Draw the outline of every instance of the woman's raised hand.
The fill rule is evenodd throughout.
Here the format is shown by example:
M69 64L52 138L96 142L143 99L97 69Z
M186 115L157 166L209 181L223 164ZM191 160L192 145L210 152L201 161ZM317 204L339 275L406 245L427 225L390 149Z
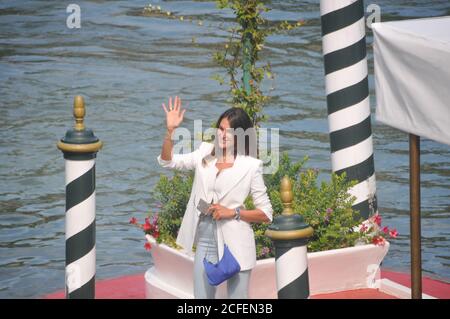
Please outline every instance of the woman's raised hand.
M166 105L162 102L162 106L166 114L166 121L167 129L169 130L173 130L179 126L183 120L184 112L185 114L186 109L181 110L181 100L177 95L174 100L174 102L172 105L172 97L169 98L169 109L167 109Z

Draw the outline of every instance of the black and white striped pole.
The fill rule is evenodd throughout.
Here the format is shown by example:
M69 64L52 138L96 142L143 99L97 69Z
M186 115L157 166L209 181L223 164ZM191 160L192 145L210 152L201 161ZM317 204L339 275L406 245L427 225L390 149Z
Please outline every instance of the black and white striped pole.
M74 102L75 128L67 131L65 136L57 143L57 147L62 151L65 159L66 210L65 227L66 251L65 285L66 291L66 298L75 299L84 299L95 298L96 251L95 245L95 155L102 146L102 142L94 135L92 130L85 128L84 123L85 110L84 101L81 96L75 96Z
M301 216L293 213L292 207L293 195L290 179L286 175L281 182L280 193L284 208L282 214L274 218L273 222L268 228L266 235L273 240L275 248L277 290L279 299L307 299L310 295L308 270L307 247L308 239L313 235L313 228L306 224Z
M363 218L366 219L377 211L376 190L371 123L371 115L369 99L367 59L366 58L366 45L364 7L362 0L321 0L320 4L324 61L331 153L332 171L338 174L345 172L349 180L357 180L358 184L350 189L350 193L357 198L352 208L358 210Z

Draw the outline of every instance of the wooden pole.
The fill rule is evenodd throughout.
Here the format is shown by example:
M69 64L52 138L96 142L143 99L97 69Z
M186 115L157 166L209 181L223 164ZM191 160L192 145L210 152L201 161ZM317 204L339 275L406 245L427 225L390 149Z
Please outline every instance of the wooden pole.
M410 220L411 264L412 299L422 299L422 285L421 262L421 228L420 205L420 136L409 134L410 160Z
M284 176L281 181L280 194L284 209L281 215L274 218L273 222L267 229L265 234L273 241L275 249L275 262L278 299L307 299L310 295L307 252L307 245L309 238L313 235L314 229L306 223L301 215L295 214L292 208L293 197L292 184L288 176Z
M85 110L85 104L82 96L76 96L74 100L73 113L75 120L74 129L67 131L65 136L57 143L57 147L63 152L65 160L66 208L65 221L66 257L65 261L66 267L66 299L95 299L96 250L95 240L96 236L95 185L95 160L97 152L101 149L103 143L94 134L92 130L86 128L84 124Z
M346 173L347 180L357 180L357 185L349 189L349 193L357 198L351 207L359 212L361 217L365 220L378 212L376 192L376 181L373 148L369 91L365 28L365 9L363 0L320 0L323 56L325 77L325 86L327 106L332 171L338 175Z

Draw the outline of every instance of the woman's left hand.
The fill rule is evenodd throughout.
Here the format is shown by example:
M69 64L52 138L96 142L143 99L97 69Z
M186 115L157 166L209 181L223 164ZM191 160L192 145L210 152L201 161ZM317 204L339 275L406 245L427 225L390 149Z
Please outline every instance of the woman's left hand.
M211 204L209 208L208 207L208 212L211 212L214 220L227 219L234 218L235 214L235 211L232 209L227 208L219 204Z

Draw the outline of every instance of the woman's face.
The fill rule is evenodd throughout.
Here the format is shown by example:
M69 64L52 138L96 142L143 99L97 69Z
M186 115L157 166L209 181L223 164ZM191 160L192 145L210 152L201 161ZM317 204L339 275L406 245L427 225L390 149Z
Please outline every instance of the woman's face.
M217 134L218 142L219 147L224 148L230 149L233 146L234 142L234 137L233 130L234 129L230 128L230 124L227 118L223 118L220 123Z

